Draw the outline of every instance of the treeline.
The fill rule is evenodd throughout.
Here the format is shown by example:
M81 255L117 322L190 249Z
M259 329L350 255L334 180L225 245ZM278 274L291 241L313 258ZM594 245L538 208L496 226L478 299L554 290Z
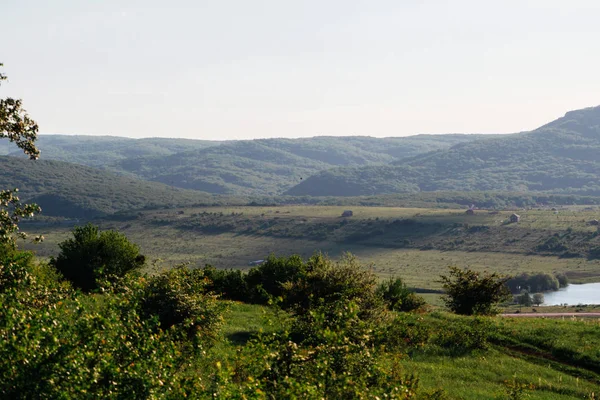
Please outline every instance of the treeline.
M510 278L506 283L510 290L514 294L518 294L525 290L531 293L538 293L550 291L556 291L568 285L568 277L564 274L559 274L553 275L546 273L531 274L523 273Z

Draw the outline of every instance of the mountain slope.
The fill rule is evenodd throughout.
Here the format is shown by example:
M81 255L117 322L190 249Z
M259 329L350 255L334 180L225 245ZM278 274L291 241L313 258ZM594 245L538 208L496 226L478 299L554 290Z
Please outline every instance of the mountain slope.
M220 145L161 157L142 157L123 160L114 168L146 179L180 187L222 194L240 194L273 195L280 194L313 174L338 166L359 165L383 165L405 157L450 147L455 144L475 140L482 136L472 135L421 135L409 137L380 139L368 137L319 137L303 139L265 139L259 140L226 142Z
M564 117L530 132L480 140L455 145L449 149L432 152L398 161L386 166L372 166L334 169L322 172L304 181L286 193L292 195L333 196L349 196L407 192L448 190L465 191L479 190L520 191L544 191L556 193L573 193L591 195L600 195L600 106L567 113Z
M46 216L61 216L77 218L84 217L94 217L126 210L169 205L189 205L201 203L211 203L216 200L209 194L170 187L159 183L143 181L84 166L56 161L39 160L35 161L6 156L0 156L0 188L5 189L19 188L21 199L38 203Z
M220 144L220 142L188 139L153 138L135 139L120 137L105 136L61 135L39 135L36 145L42 152L42 159L47 160L53 160L69 162L96 167L108 167L122 160L137 157L168 156L180 152L195 149L200 149ZM6 141L1 141L0 146L0 155L8 155L19 156L23 155L16 148Z

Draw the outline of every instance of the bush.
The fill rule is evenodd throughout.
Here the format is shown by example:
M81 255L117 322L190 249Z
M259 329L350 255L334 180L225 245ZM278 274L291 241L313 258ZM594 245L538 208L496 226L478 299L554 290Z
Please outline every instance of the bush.
M99 288L99 281L104 279L113 280L118 277L122 277L128 272L137 269L143 265L145 260L144 256L139 254L138 246L130 242L125 235L112 230L100 232L98 227L90 224L81 227L77 227L72 231L73 237L59 244L61 251L57 258L51 260L51 264L68 280L76 287L86 291L90 291Z
M413 375L402 375L394 363L390 364L382 361L385 356L374 344L373 325L361 318L360 306L353 302L336 301L313 310L310 329L313 333L309 341L297 342L285 332L280 332L276 335L264 335L245 348L246 371L254 370L254 379L267 398L279 399L290 398L359 399L366 398L408 399L417 397L418 379ZM227 393L232 397L235 392Z
M382 311L383 305L381 298L375 292L377 279L373 272L362 267L356 258L349 254L344 255L339 262L335 262L323 255L317 254L309 259L304 267L305 273L299 276L293 281L289 281L284 284L283 301L283 307L291 310L298 315L310 313L315 308L340 301L345 302L354 301L359 307L363 318L373 318Z
M246 283L249 290L249 296L248 301L258 303L265 304L272 298L282 297L284 293L283 283L295 281L306 273L306 266L300 256L295 255L288 257L276 257L272 254L260 265L251 269L246 276Z
M143 315L150 318L154 317L158 319L161 328L165 330L174 327L182 329L188 337L210 343L217 339L223 320L222 316L224 309L223 303L217 302L217 296L207 293L206 289L210 282L204 276L201 270L191 270L184 266L180 266L155 277L150 278L142 299L141 306Z
M390 279L380 284L375 292L382 297L389 310L407 312L416 310L424 306L426 303L424 299L408 289L406 287L401 278L390 278Z
M247 302L251 301L251 293L247 284L245 275L239 270L229 269L231 270L219 270L207 264L202 270L203 275L209 280L206 286L207 290L216 294L221 298L226 299Z
M496 304L510 299L510 292L506 285L508 278L502 277L495 273L491 274L487 273L478 273L469 269L461 269L457 267L450 267L450 276L441 276L441 281L446 292L444 301L449 309L458 314L469 315L477 314L488 315L497 313Z

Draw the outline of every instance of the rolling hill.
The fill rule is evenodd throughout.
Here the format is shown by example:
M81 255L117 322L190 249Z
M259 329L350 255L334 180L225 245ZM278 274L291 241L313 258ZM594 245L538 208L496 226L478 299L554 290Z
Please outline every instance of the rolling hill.
M99 137L89 136L39 135L38 146L42 152L42 159L64 161L100 168L127 176L158 182L177 187L218 194L239 195L279 195L304 179L321 171L340 166L384 165L404 158L451 147L456 144L476 140L483 135L420 135L396 138L351 137L318 137L298 139L265 139L221 142L183 139L170 139L160 138L138 139L105 136ZM0 145L0 155L23 156L16 149L4 140Z
M285 194L300 196L351 196L428 191L495 191L564 193L586 195L600 195L600 106L569 112L563 117L530 132L483 139L454 145L450 148L403 159L386 165L340 168L320 172L292 188Z
M60 216L74 218L91 218L126 210L175 205L211 204L219 201L210 194L171 187L160 183L144 181L89 167L57 161L38 160L34 161L14 157L0 156L0 188L5 189L18 187L21 199L39 204L42 208L44 216Z
M474 135L419 135L410 137L381 139L368 137L317 137L305 139L264 139L260 140L225 142L220 145L158 157L140 157L127 159L118 163L115 169L146 179L184 188L199 190L214 193L236 195L278 195L310 176L338 166L363 165L383 165L407 157L449 147L455 144L475 140L481 136Z

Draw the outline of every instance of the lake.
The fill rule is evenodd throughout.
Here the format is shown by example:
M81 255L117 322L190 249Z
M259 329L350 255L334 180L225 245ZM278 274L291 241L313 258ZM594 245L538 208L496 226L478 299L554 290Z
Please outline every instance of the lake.
M544 293L544 301L543 305L560 305L565 303L570 305L587 304L600 304L600 283L590 283L588 284L570 284L565 288L558 291Z

